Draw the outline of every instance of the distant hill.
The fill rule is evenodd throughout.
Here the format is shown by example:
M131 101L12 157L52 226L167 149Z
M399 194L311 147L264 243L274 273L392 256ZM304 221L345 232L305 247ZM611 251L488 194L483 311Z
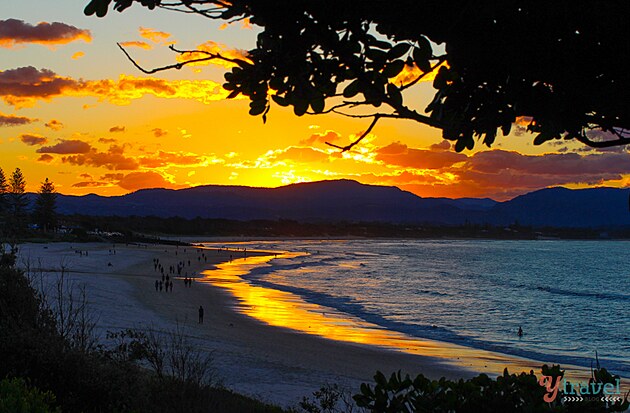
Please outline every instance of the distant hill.
M163 189L144 189L123 196L105 197L92 194L84 196L59 195L58 200L58 212L64 214L81 214L103 216L146 216L196 218L220 218L242 220L267 219L287 219L309 222L340 221L359 222L363 221L447 225L460 225L467 222L506 225L516 222L522 225L568 227L576 228L630 226L630 214L628 210L629 189L600 188L577 190L554 188L537 191L503 202L486 199L463 198L459 199L437 198L423 198L395 187L365 185L348 179L295 184L277 188L264 188L212 185L177 190Z
M517 221L522 225L586 228L630 226L629 198L630 194L630 189L604 188L598 188L574 190L560 187L539 190L523 195L506 202L499 203L489 211L493 223L500 224L508 224Z

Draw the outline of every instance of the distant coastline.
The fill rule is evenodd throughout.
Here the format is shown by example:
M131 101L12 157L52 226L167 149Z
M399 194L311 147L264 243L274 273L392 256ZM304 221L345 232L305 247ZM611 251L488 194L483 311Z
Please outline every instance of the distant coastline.
M549 240L559 239L576 240L582 239L595 240L630 240L630 228L582 228L536 227L517 224L495 226L471 224L445 226L441 225L399 224L375 222L357 222L337 221L312 223L289 220L252 220L248 221L220 219L186 219L178 217L165 218L132 216L122 217L79 215L59 217L69 232L79 232L84 239L94 241L105 238L126 242L134 240L149 241L169 240L172 242L186 238L191 239L285 239L354 239L367 238L416 239L448 239ZM117 237L89 237L90 233L95 231L105 231L119 233Z

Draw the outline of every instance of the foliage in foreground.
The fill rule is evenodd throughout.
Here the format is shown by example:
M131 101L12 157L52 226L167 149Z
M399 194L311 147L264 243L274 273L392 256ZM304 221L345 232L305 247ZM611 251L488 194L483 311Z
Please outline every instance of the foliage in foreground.
M472 379L453 381L442 378L438 380L430 380L421 375L412 380L408 375L403 378L400 372L391 375L389 380L379 371L375 376L375 385L362 384L360 393L353 397L357 404L371 412L393 413L430 412L532 412L601 413L625 411L630 406L627 398L622 402L602 402L599 397L578 402L563 402L563 391L559 391L557 397L551 403L545 402L544 397L547 393L545 387L539 384L539 380L534 373L509 374L506 368L503 375L493 379L482 373ZM617 376L613 376L603 368L594 371L593 381L597 383L614 383ZM546 364L542 370L542 375L556 378L562 375L558 365L550 369Z
M53 411L58 407L64 412L145 412L150 413L183 412L282 412L280 408L262 403L219 387L215 387L200 379L199 370L181 369L177 371L191 373L173 377L168 369L161 375L140 366L124 354L124 348L111 351L87 350L73 343L73 334L61 336L54 310L45 305L45 300L31 286L24 274L13 267L14 255L8 254L0 262L0 361L0 378L24 378L33 386L42 391L20 389L18 382L10 381L9 396L1 395L1 403L23 403L25 397L30 397L28 403L34 403L25 411L38 411L38 395L45 396L46 405L42 405L42 412ZM171 342L180 338L176 334L165 345L168 351ZM186 350L186 346L176 344L175 350ZM13 407L7 411L20 412Z
M60 413L61 409L52 407L55 403L55 396L50 392L43 392L36 388L28 386L25 380L20 378L6 379L0 381L0 413Z

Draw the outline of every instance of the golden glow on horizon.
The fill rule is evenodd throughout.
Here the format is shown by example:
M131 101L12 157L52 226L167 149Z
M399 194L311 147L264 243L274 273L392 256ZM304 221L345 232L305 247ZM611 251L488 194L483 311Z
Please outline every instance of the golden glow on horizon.
M242 60L255 42L256 30L244 30L236 25L220 30L217 22L209 40L192 35L191 26L207 28L207 22L193 22L186 16L161 17L154 13L145 13L142 28L129 13L116 18L128 19L129 32L121 33L111 25L100 25L98 19L82 18L68 22L46 39L61 42L54 49L31 43L23 33L36 30L39 19L23 20L5 40L21 42L11 49L0 48L0 165L6 173L19 166L24 171L28 191L35 191L45 178L51 179L61 193L79 195L92 192L104 195L121 195L137 189L158 186L176 188L212 184L275 187L292 183L346 178L373 185L392 185L424 197L490 197L501 200L549 186L591 187L595 185L629 186L630 159L627 151L585 151L579 143L556 141L534 147L526 130L529 118L517 118L510 137L500 137L491 151L478 143L473 151L455 155L449 142L441 142L440 131L411 121L382 119L368 137L350 151L342 153L324 144L346 145L367 129L370 119L351 119L333 114L295 117L291 108L272 107L264 126L260 118L247 115L249 101L241 96L227 101L228 92L222 89L224 69L233 65L225 62L143 76L115 47L116 41L133 48L145 68L174 63L177 57L165 46L175 43L184 50L201 44L202 49ZM405 92L405 99L420 112L432 98L431 74ZM422 74L416 67L407 66L392 82L404 85ZM9 17L14 9L30 10L35 3L27 0L4 12ZM82 141L72 149L67 141Z

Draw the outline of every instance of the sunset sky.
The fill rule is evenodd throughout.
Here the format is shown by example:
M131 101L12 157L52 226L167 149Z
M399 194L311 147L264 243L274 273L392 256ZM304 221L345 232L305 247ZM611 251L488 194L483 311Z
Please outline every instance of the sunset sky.
M241 22L230 26L199 17L158 10L152 12L137 6L121 13L111 12L104 19L82 15L87 1L68 0L48 1L24 0L0 3L0 165L7 175L18 166L23 170L30 191L35 191L47 176L62 194L120 195L142 188L158 187L177 188L210 184L241 185L274 187L296 182L346 178L370 184L394 185L424 197L489 197L500 200L549 186L627 186L630 181L630 156L623 147L600 151L558 141L536 147L522 125L517 125L510 136L500 138L491 150L478 143L474 150L457 154L440 137L440 131L409 121L385 120L377 125L367 139L350 152L342 153L325 145L324 140L345 145L367 128L369 120L351 119L333 115L295 117L292 111L273 105L265 126L259 117L248 116L248 100L225 100L227 93L221 86L226 67L218 64L191 66L146 76L132 66L115 44L120 41L145 68L175 63L177 57L166 48L173 43L184 50L201 46L237 57L254 45L257 29ZM434 93L429 81L412 89L406 97L418 103L412 106L423 110Z

